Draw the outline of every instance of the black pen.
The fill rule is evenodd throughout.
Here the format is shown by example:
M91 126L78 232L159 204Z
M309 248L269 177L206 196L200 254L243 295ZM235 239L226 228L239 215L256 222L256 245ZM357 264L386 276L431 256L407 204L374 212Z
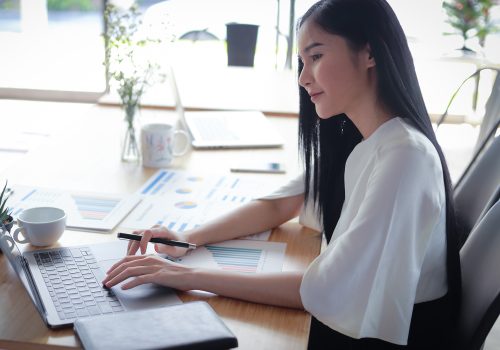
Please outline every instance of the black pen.
M149 242L154 243L158 243L173 246L185 248L190 249L196 249L196 245L191 243L181 241L166 239L164 238L152 237ZM125 239L139 241L141 240L143 236L142 235L134 234L122 233L118 233L117 236L120 239Z

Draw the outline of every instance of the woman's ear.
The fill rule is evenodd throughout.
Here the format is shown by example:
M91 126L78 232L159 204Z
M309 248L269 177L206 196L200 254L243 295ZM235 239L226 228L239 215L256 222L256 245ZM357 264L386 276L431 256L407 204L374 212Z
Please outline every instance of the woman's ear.
M373 57L371 48L369 44L366 44L366 45L363 51L364 51L366 59L365 61L366 63L366 67L369 68L373 67L376 65L375 58Z

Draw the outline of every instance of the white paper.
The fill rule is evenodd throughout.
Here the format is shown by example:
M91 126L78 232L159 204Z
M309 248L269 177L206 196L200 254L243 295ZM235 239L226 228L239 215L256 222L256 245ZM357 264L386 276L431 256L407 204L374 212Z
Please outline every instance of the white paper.
M249 273L272 272L277 272L282 271L286 247L286 243L276 242L267 242L251 240L230 240L228 241L206 245L189 252L186 256L176 259L179 263L194 267L215 268L222 270L229 271Z
M140 196L136 195L115 195L88 193L81 193L52 189L21 186L11 186L14 191L8 201L8 205L12 210L12 215L15 219L23 210L33 207L48 206L58 207L66 211L67 219L66 227L70 228L103 231L113 230L124 218L141 200Z
M44 133L27 131L15 130L11 130L10 132L4 133L0 139L0 152L4 152L25 153L34 148L40 145L40 144L48 139L49 135L48 133Z
M20 162L27 152L34 148L38 147L49 139L49 133L37 132L25 130L25 131L18 130L10 128L9 132L4 132L0 138L0 173L13 164Z
M173 231L182 232L196 227L210 220L229 212L250 201L254 198L270 190L270 186L261 181L228 174L211 174L199 176L195 174L180 171L158 170L142 187L137 193L144 198L137 207L123 222L121 226L132 229L145 229L157 224L162 225ZM271 231L267 231L263 233L250 236L247 238L257 240L268 240Z

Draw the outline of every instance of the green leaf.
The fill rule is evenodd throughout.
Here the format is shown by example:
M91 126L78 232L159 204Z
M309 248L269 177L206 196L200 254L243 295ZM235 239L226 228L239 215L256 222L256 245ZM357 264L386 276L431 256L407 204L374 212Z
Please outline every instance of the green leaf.
M6 203L9 197L9 196L4 197L8 182L6 180L6 182L2 191L0 195L0 221L2 222L8 217L9 213L9 209L10 208L6 207Z

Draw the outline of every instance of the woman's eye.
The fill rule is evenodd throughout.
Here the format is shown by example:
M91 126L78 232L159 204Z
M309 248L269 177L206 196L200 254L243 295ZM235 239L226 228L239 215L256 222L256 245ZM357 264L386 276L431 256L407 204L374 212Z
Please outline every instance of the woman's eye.
M311 58L313 62L319 59L319 57L320 59L322 55L320 54L314 54L316 55L312 55Z

